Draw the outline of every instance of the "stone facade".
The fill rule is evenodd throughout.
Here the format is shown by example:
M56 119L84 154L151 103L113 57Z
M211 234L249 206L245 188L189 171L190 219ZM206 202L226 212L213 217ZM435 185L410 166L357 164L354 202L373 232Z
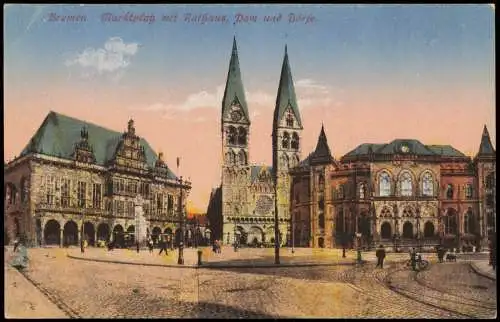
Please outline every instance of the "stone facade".
M94 157L82 159L77 152L72 159L52 155L47 151L27 151L5 166L5 204L4 221L8 238L11 242L19 234L26 235L30 245L77 245L84 238L93 246L99 241L116 240L118 244L123 244L126 239L133 243L136 232L136 207L141 205L147 222L146 228L148 234L169 233L179 232L179 204L181 189L183 190L182 210L184 209L185 199L190 188L190 183L165 174L168 168L163 162L161 153L155 161L154 167L148 166L146 161L126 150L134 142L138 142L132 122L112 155L112 160L105 165L97 164ZM141 151L140 145L136 145L136 150ZM87 135L93 135L92 129ZM51 117L65 117L59 115Z
M489 146L486 153L479 153L474 160L449 146L426 146L415 140L395 140L388 144L363 144L341 158L339 162L334 160L312 165L311 156L291 171L293 177L291 210L295 245L315 247L353 247L357 245L371 247L379 243L396 247L413 246L431 247L441 243L450 247L476 246L486 248L488 236L492 234L496 217L494 198L495 155L486 128L487 144L482 141L480 152L485 144Z
M275 243L274 214L278 211L279 235L282 244L286 243L289 217L289 201L290 183L289 168L298 164L300 157L300 136L302 127L296 101L286 49L283 65L273 125L273 167L253 165L249 163L249 142L251 125L240 73L236 45L234 40L224 98L222 104L221 126L222 152L223 158L220 194L212 193L212 197L221 198L219 210L217 206L218 202L211 199L208 214L211 219L214 236L226 244L231 244L236 241L242 244Z

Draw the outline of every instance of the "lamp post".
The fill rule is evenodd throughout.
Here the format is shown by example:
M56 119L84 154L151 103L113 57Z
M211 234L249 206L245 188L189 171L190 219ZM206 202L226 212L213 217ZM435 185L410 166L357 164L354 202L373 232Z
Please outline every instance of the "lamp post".
M420 210L418 207L416 210L417 228L417 245L420 253L422 250L421 241L420 224L421 215L420 214Z
M183 200L183 195L182 182L183 184L182 176L180 176L179 181L180 192L179 203L179 210L180 232L179 249L178 260L178 264L183 266L184 262L183 252L184 246L184 218L182 202Z
M275 249L275 264L280 264L279 243L279 235L278 218L279 220L278 211L278 190L277 186L278 182L277 177L277 168L275 165L274 170L274 200L275 207L274 216L274 221Z
M81 253L83 254L85 251L84 242L84 238L85 234L84 230L85 224L84 226L85 216L85 205L83 205L82 212L82 221L81 232L80 241Z
M292 236L292 253L295 253L294 247L295 243L295 212L296 211L292 212L292 230L291 234Z

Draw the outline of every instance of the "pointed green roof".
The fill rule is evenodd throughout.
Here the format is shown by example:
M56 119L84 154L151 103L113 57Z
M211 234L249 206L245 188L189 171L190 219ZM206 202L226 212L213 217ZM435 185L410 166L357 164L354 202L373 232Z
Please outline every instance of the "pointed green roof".
M246 118L248 120L248 124L250 124L250 119L241 75L238 56L236 41L234 36L232 51L226 83L222 105L222 117L223 119L232 103L236 100L238 101L242 108Z
M67 116L51 111L44 120L42 124L30 141L20 154L23 156L32 153L36 153L73 160L73 154L76 143L80 142L81 138L81 131L84 126L88 134L88 142L93 150L97 165L105 166L112 159L121 140L123 133L107 129L103 127L81 120ZM153 169L158 158L156 154L147 141L141 138L140 143L144 148L148 166ZM175 174L168 168L168 178L172 179L176 178Z
M331 155L330 149L328 145L326 135L324 130L324 126L322 125L320 134L318 138L318 140L315 151L311 154L310 159L310 164L318 164L331 163L333 159Z
M488 131L486 125L484 125L483 132L479 149L478 156L490 156L495 155L495 151L491 142L490 136Z
M299 126L302 128L302 125L299 111L295 92L293 80L287 52L287 46L285 46L285 53L281 73L275 109L274 114L273 125L273 129L277 128L284 113L288 106L291 106L297 120Z

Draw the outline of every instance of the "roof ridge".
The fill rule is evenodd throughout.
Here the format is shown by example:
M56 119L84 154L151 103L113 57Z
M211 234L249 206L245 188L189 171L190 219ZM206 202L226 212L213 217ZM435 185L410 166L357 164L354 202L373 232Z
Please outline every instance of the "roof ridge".
M119 131L108 128L98 124L81 119L54 111L50 111L49 115L51 113L57 117L61 116L63 117L77 121L81 123L85 123L87 125L91 125L98 128L111 132L115 132L119 135L123 134L123 132L119 132Z

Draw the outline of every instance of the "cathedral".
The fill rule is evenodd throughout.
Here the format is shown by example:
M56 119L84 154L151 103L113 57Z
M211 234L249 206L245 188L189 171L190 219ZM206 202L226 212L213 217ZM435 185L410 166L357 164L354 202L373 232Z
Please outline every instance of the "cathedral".
M290 180L289 169L299 164L301 156L300 137L303 129L297 101L286 46L282 67L274 113L272 135L272 166L259 166L250 164L249 148L250 128L251 124L240 69L236 41L234 38L221 113L222 151L223 156L221 186L212 192L208 212L212 226L214 237L226 244L231 244L236 241L242 244L274 244L274 213L276 205L278 211L280 244L285 244L287 240L287 233L289 222L289 205Z

